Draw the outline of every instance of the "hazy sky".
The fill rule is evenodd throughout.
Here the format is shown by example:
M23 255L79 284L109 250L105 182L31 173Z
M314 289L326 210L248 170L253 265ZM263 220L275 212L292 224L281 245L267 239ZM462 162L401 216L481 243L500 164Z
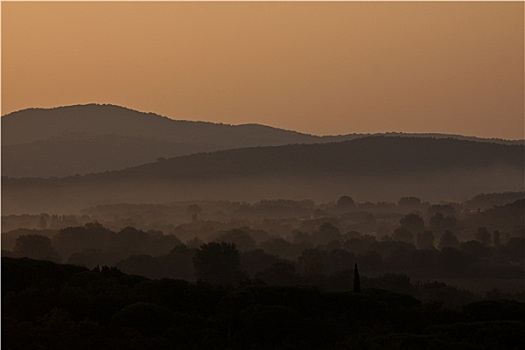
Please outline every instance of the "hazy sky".
M524 138L524 2L382 3L367 2L325 3L136 3L24 3L2 2L2 115L19 109L89 103L112 103L143 111L150 111L178 119L201 120L236 124L254 122L316 134L393 131L454 133L487 137Z

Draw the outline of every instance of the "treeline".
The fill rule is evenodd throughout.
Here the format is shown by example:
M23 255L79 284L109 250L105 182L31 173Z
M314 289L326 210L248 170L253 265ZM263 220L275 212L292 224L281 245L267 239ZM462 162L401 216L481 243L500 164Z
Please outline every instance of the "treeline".
M4 255L10 253L18 256L49 260L57 262L65 261L92 266L99 264L111 264L135 254L147 254L155 256L165 254L182 242L174 235L165 235L161 232L152 230L145 232L131 227L127 227L117 232L113 231L95 222L75 227L67 227L57 231L53 230L20 229L7 234L7 243L14 240L14 245L11 253L6 250L10 246L6 244L3 251Z
M358 203L348 196L342 196L335 202L317 205L313 201L265 200L253 204L220 201L179 203L171 205L116 205L93 208L85 215L26 215L2 217L3 226L12 227L17 225L30 226L2 233L2 257L27 257L80 265L92 268L98 265L116 266L124 272L154 278L172 278L196 281L200 279L219 284L236 284L247 279L257 280L270 285L311 285L330 291L347 290L354 262L358 262L368 285L411 294L423 300L429 300L438 295L450 305L461 305L474 299L472 294L448 287L429 289L411 281L426 281L437 280L472 291L480 297L490 291L493 298L504 296L525 301L523 286L525 263L525 199L485 209L455 203L431 204L414 197L401 197L398 203ZM212 266L224 269L204 276L196 261L197 257L213 250L209 262L215 259L234 262L228 265L210 262ZM515 199L524 193L479 196L484 203ZM232 252L210 249L214 244L230 243ZM95 218L103 220L104 224L89 222Z
M166 235L158 231L143 231L130 227L114 232L97 223L90 223L80 227L71 227L59 230L54 236L47 237L34 230L29 234L21 234L16 240L12 251L2 250L3 256L26 257L69 263L93 268L98 265L116 266L124 272L154 278L172 278L226 285L237 285L246 279L256 280L269 285L291 286L300 285L314 286L330 291L349 290L354 263L358 262L364 275L369 277L362 284L412 294L427 300L442 294L439 299L451 305L460 305L474 299L474 295L438 285L433 289L423 284L412 285L408 276L419 280L461 278L466 279L521 280L525 279L523 249L525 242L524 237L513 237L504 241L499 233L480 228L476 234L476 240L461 242L452 232L445 229L439 240L434 243L434 233L426 229L421 218L411 213L400 221L400 226L391 236L383 240L356 232L342 233L333 224L325 223L312 233L297 231L293 233L290 240L276 237L269 238L260 232L247 229L236 229L215 233L214 238L208 242L195 238L182 243L175 235ZM512 297L521 300L525 300L525 292Z
M486 227L490 230L498 230L504 235L524 228L525 216L525 192L508 192L510 193L481 194L463 203L445 203L433 204L416 197L401 197L397 202L357 202L348 196L341 196L336 202L316 203L311 200L262 200L253 203L229 201L196 201L176 202L169 204L132 204L126 203L95 206L84 210L82 215L52 215L44 213L36 215L2 215L2 234L21 228L57 230L68 227L81 226L87 223L96 221L113 230L119 230L130 225L143 230L155 230L183 235L186 228L193 229L200 225L219 231L244 226L266 231L272 235L286 236L294 229L311 232L324 222L330 222L343 231L357 231L379 237L391 234L399 225L399 221L407 214L415 213L423 219L427 228L433 231L433 216L440 214L450 217L455 221L452 230L462 240L470 239L478 227ZM201 236L202 232L193 233Z
M485 301L470 303L456 311L447 310L434 303L422 303L411 296L375 289L364 288L360 294L347 291L335 293L308 287L275 287L252 281L233 287L168 279L151 280L144 277L127 275L114 268L105 266L88 269L84 267L24 259L2 258L2 348L11 350L24 349L163 349L174 348L197 349L346 349L520 349L525 340L525 304L513 301Z

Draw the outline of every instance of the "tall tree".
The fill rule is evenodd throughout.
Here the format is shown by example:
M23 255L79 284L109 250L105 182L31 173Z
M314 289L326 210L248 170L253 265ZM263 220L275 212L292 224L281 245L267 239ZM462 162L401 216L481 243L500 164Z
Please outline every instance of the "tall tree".
M360 278L357 263L355 263L354 270L354 282L353 291L357 293L361 292L360 283Z

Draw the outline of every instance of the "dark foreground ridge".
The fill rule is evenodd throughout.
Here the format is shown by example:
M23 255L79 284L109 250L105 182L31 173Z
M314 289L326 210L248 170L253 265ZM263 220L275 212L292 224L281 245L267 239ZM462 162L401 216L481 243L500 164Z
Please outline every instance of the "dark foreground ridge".
M423 304L411 296L375 289L364 289L360 292L331 293L308 287L272 287L248 281L236 288L166 279L154 280L121 273L118 269L105 266L91 270L83 267L26 259L2 258L2 349L13 349L275 349L520 349L525 340L525 304L513 301L484 301L467 304L461 311L444 310L433 304Z

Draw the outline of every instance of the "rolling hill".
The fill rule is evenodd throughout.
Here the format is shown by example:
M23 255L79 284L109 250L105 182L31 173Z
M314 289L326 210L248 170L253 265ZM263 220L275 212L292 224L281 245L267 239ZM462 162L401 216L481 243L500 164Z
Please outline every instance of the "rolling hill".
M202 122L174 120L151 113L144 113L113 105L88 104L47 109L28 109L12 113L2 117L2 175L21 177L43 177L82 174L119 169L152 161L160 157L170 157L200 152L243 147L313 142L318 139L314 136L258 125L245 125L235 126Z
M113 105L88 104L44 109L28 109L8 114L1 118L2 130L2 175L13 177L59 177L80 174L86 174L127 168L154 161L158 159L213 151L260 146L275 146L291 144L305 144L335 142L370 136L365 134L354 134L334 136L316 136L254 124L230 125L188 121L174 120L151 113L144 113ZM390 133L385 136L417 136L422 137L467 139L476 141L509 144L523 143L522 141L490 140L438 134L421 134L417 135Z
M427 200L462 200L482 192L524 191L524 145L508 145L451 139L440 139L409 137L367 137L348 141L319 144L302 144L246 148L196 154L166 159L118 171L53 179L22 179L4 178L2 189L4 212L68 210L104 203L156 203L192 199L225 199L247 201L265 198L282 198L331 200L346 192L361 201L395 199L407 195L415 195Z

